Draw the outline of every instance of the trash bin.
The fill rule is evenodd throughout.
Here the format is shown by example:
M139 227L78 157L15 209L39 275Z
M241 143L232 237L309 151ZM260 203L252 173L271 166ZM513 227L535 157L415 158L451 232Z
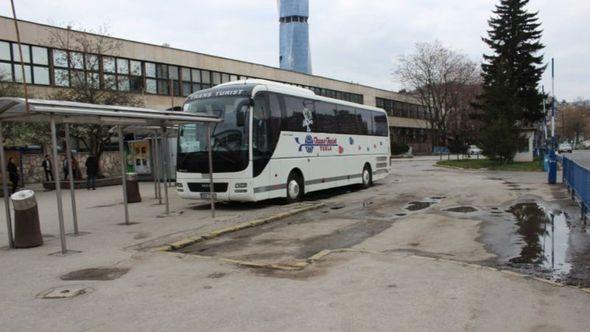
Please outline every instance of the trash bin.
M23 190L15 193L10 197L15 211L15 237L14 241L17 248L27 248L39 246L43 244L43 240L40 227L38 208L34 191L30 190Z
M556 183L557 175L557 159L555 153L555 152L552 148L550 151L549 149L548 168L548 183L550 184L554 184Z
M127 197L128 203L134 203L141 202L141 198L139 188L138 178L137 173L126 173L126 177Z

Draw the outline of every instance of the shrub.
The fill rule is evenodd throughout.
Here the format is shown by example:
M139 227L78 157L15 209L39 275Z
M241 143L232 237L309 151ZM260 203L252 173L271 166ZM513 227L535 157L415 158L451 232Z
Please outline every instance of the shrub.
M399 155L408 152L409 148L409 146L408 145L404 143L392 142L391 149L391 154L394 155Z

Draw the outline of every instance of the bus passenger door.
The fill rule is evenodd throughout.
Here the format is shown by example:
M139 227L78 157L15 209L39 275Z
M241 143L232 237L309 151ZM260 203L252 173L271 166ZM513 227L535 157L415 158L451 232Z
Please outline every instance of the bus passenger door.
M269 193L268 186L269 188L270 173L268 165L271 158L272 152L270 148L269 139L270 131L269 127L270 123L270 112L267 101L267 93L261 93L256 96L254 102L254 107L252 115L252 145L253 185L255 189L256 200L268 198Z

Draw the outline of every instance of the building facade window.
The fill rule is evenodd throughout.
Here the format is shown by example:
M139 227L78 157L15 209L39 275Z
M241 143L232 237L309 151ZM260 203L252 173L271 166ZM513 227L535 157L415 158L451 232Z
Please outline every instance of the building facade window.
M108 55L92 54L87 54L77 51L55 49L32 45L22 45L26 72L24 79L21 71L17 44L9 41L0 41L0 80L14 82L21 82L25 80L30 83L40 85L51 85L59 87L70 87L74 85L87 83L97 88L109 89L127 92L165 95L186 96L200 90L210 88L216 85L242 79L255 78L234 73L225 73L197 68L182 67L171 64L158 63L134 59L128 59ZM347 92L284 82L284 83L309 89L318 95L363 104L363 95Z
M376 106L385 110L389 116L394 116L399 117L419 119L427 119L428 114L425 107L421 105L391 100L377 97L376 100Z

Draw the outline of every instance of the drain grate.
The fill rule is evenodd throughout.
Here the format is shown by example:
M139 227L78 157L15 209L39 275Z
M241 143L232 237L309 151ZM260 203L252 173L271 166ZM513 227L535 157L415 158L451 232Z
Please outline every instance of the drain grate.
M94 290L92 288L81 286L70 285L68 286L64 286L52 288L41 293L37 295L38 298L47 299L63 299L72 298L81 295L90 293Z

